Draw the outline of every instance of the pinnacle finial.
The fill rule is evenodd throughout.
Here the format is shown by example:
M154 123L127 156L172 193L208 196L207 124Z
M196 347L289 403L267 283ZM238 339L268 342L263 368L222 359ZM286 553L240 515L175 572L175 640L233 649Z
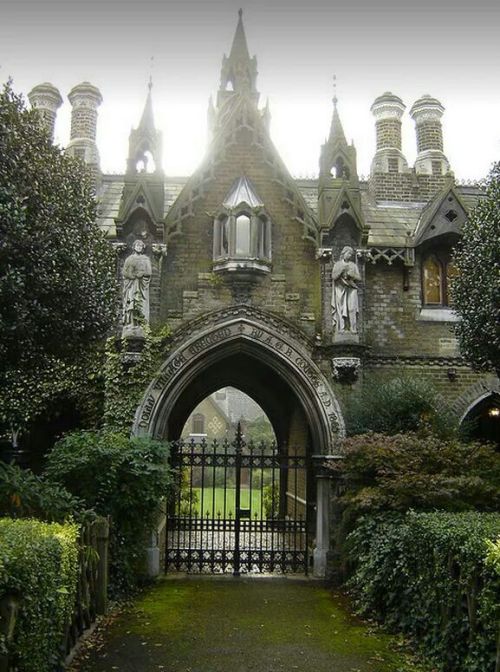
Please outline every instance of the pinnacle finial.
M148 88L149 92L151 92L153 85L153 80L152 75L154 63L154 55L152 55L150 59L150 71L148 84Z
M335 73L333 76L333 92L334 90L333 101L334 107L336 108L338 100L337 95L337 77Z
M238 15L241 20L243 14L243 10L241 7L238 11Z

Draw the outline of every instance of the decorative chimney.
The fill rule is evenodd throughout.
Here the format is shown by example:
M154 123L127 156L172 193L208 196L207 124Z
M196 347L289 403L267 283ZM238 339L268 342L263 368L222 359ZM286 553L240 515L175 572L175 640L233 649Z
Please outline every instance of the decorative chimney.
M68 95L69 100L72 106L70 141L66 151L68 155L80 158L99 173L99 155L96 143L97 109L103 100L99 89L88 82L83 82L72 89Z
M406 107L400 98L391 92L386 92L375 100L371 108L376 121L376 144L377 150L372 162L371 169L372 174L377 172L388 173L398 173L407 171L408 164L401 150L402 146L401 137L401 118Z
M415 163L415 170L417 174L446 175L450 170L449 163L443 151L443 138L441 120L444 110L443 105L436 99L428 95L424 95L414 103L410 111L411 116L415 122L416 127L417 147L418 154Z
M59 91L53 84L46 82L34 87L28 94L28 98L32 107L38 110L52 140L54 137L54 131L57 112L63 101Z

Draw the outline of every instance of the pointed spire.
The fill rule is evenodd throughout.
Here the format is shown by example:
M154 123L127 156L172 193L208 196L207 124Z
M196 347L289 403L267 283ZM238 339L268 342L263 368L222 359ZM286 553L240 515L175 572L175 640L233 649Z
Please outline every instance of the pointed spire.
M338 142L347 145L347 142L343 128L338 111L337 106L338 101L337 94L337 86L336 75L333 76L334 84L334 95L332 100L333 104L333 112L330 130L329 138L328 143Z
M247 44L247 42L242 19L243 11L240 7L238 14L238 21L236 31L234 36L231 50L229 60L235 63L238 61L250 61L250 56Z
M251 58L249 52L243 24L242 13L241 8L238 13L238 21L229 57L224 55L222 64L221 75L221 81L218 99L218 105L234 93L240 94L244 93L249 94L257 103L259 94L256 89L257 68L257 64L255 56Z
M150 75L148 86L148 92L145 105L139 125L138 130L146 131L150 131L154 132L155 128L153 112L152 97L152 86L153 88L152 76Z
M127 173L148 172L161 172L161 155L162 149L161 132L156 130L154 121L152 97L152 86L153 88L152 76L150 75L148 86L148 92L143 112L138 127L132 130L129 137L129 155L127 165ZM138 164L142 167L138 170Z

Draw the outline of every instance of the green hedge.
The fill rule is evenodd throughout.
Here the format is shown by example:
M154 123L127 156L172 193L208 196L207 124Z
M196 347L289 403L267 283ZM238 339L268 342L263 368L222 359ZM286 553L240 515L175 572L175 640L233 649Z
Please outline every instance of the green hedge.
M49 481L65 488L85 506L94 510L98 515L111 518L110 541L110 593L115 596L134 588L141 577L145 575L145 555L144 551L147 535L153 531L158 517L161 499L168 497L171 478L168 464L169 444L145 438L132 437L117 432L103 431L97 432L79 431L67 435L56 444L48 456L45 476Z
M355 569L350 585L361 611L410 636L423 653L436 663L437 669L452 672L495 672L500 618L500 514L470 512L462 513L420 513L410 512L403 516L395 514L362 519L348 538L348 552Z
M7 594L17 594L20 599L20 608L13 639L9 646L8 652L17 669L27 672L49 672L60 666L65 631L74 607L78 575L78 526L72 523L47 523L35 520L2 518L0 522L0 599ZM0 646L5 652L6 642L0 640Z

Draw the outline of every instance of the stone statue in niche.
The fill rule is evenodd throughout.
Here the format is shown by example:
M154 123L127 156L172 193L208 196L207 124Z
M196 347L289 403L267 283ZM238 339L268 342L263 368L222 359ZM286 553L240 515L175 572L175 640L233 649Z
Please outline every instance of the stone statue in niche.
M141 240L136 240L133 245L133 252L126 258L123 268L123 329L124 335L142 332L142 324L149 322L149 288L152 272L151 262L144 252L146 244Z
M332 271L332 303L333 317L336 327L336 331L340 333L344 332L357 334L357 316L359 311L358 294L358 282L362 279L355 261L355 253L352 247L346 246L341 251L339 260L335 262Z

